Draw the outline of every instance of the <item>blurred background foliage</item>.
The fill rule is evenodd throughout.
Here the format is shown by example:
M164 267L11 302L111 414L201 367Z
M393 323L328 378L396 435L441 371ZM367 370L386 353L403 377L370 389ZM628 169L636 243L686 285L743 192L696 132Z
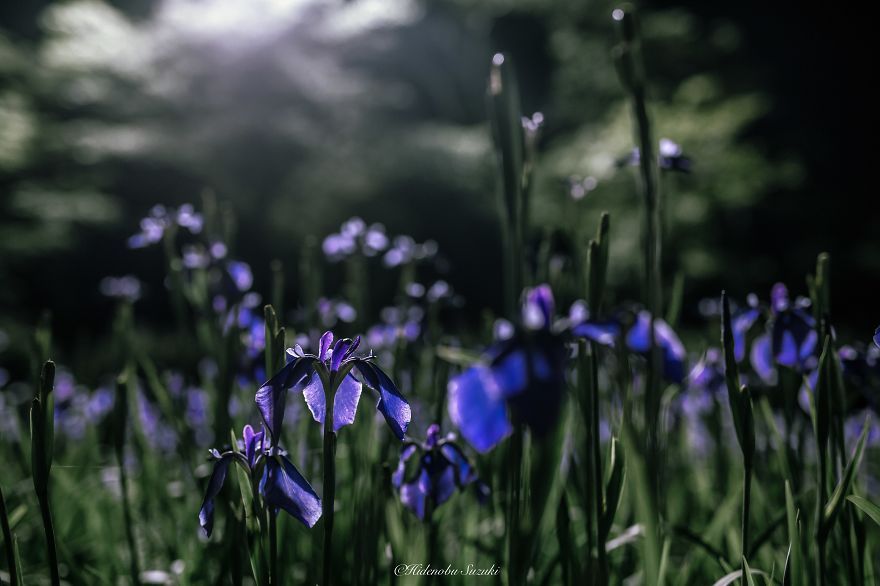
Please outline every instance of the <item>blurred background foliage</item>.
M0 325L9 331L34 325L44 307L52 310L54 328L61 344L94 340L109 330L110 301L99 296L102 276L135 273L147 283L138 311L155 327L170 318L161 289L161 255L127 250L124 242L154 203L178 206L211 191L235 219L234 252L253 266L258 290L268 291L271 260L279 258L287 269L287 307L299 302L295 266L308 237L320 239L353 214L386 225L390 233L436 240L449 263L448 279L467 301L466 313L499 306L501 290L493 158L484 102L491 52L505 50L517 66L524 111L545 114L533 200L534 240L544 233L565 249L565 227L578 220L592 227L602 209L613 212L612 284L618 299L639 297L639 205L635 173L614 163L633 148L631 120L612 60L612 1L575 2L475 0L249 0L70 0L0 4ZM875 298L880 272L870 173L876 151L868 132L877 118L860 89L871 58L857 45L864 40L851 14L789 4L688 2L641 2L655 135L675 140L695 162L692 174L664 174L667 282L678 269L685 275L685 323L697 321L696 300L727 288L740 298L755 290L763 298L777 279L804 294L802 279L822 249L832 252L836 322L866 341L880 319ZM592 177L596 187L580 200L571 199L566 179Z

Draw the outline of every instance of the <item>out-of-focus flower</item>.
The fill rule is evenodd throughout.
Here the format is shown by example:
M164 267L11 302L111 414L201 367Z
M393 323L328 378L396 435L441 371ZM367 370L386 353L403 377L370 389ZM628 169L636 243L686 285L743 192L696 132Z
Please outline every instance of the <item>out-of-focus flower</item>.
M479 479L475 469L459 445L455 441L455 435L451 434L444 438L440 438L440 427L433 423L428 429L425 443L406 442L402 448L398 467L392 475L392 483L399 492L401 502L420 519L424 520L427 513L435 509L444 503L458 490L464 491L469 486L475 486L478 499L482 502L488 497L489 487Z
M333 328L338 322L347 323L353 323L357 318L357 310L347 301L343 299L330 299L323 297L318 299L316 307L317 313L323 327L328 328Z
M677 171L685 173L689 173L692 168L692 160L684 154L682 148L675 142L667 138L661 138L659 142L658 157L658 163L661 169ZM640 150L637 146L628 154L618 160L618 166L634 166L640 164Z
M788 289L781 283L777 283L771 290L770 319L767 332L754 340L750 356L752 367L762 380L768 384L774 384L776 379L776 365L781 365L807 376L814 371L818 365L819 344L813 317L807 310L810 301L801 297L792 303L789 298Z
M383 264L389 268L398 266L408 264L414 261L429 260L435 257L438 251L438 246L435 241L429 240L421 244L417 243L410 236L402 235L394 238L392 247L388 249L383 258Z
M684 378L684 372L686 356L685 348L672 328L663 319L658 318L654 319L654 341L662 352L664 377L671 382L681 384ZM626 343L632 351L648 355L651 345L651 314L647 311L641 311L637 314L635 323L626 334Z
M526 424L537 434L546 433L557 421L562 399L567 355L564 336L552 330L554 303L550 286L542 285L526 292L522 323L509 338L496 343L484 354L482 362L471 367L449 381L449 415L465 439L480 452L488 452L512 431L512 425L508 412L516 419Z
M119 277L104 277L100 283L100 292L107 297L127 300L133 302L140 298L142 288L140 280L131 274Z
M573 199L577 201L583 199L586 195L595 190L598 185L597 179L593 176L581 177L572 175L564 180L564 184L567 194Z
M184 204L177 210L160 205L153 206L147 216L140 221L140 232L128 238L128 248L142 248L159 242L163 237L166 229L176 224L194 234L199 234L202 230L204 222L202 215L196 212L191 204Z
M339 261L359 251L365 256L372 257L387 249L389 245L389 239L382 224L376 223L368 226L360 217L353 217L342 224L339 233L334 233L327 236L322 243L322 249L326 257L332 261Z
M364 383L378 393L379 399L377 406L397 438L402 440L411 419L411 409L409 404L386 373L373 363L371 355L362 357L353 355L360 343L360 337L353 339L340 339L333 345L334 335L329 330L320 338L318 354L304 353L301 347L290 348L287 352L293 359L258 390L256 400L267 429L273 441L277 442L283 421L287 391L291 388L301 391L315 420L323 424L326 410L324 380L336 385L333 407L333 432L338 431L341 427L353 423ZM340 371L345 373L340 381L335 380Z
M311 529L320 517L322 512L321 501L311 486L287 457L286 453L275 445L265 441L264 431L256 433L250 425L246 425L243 429L241 451L228 450L222 453L217 450L210 450L211 456L215 461L204 500L199 512L199 522L208 537L212 534L214 522L214 501L222 489L230 464L234 463L241 466L252 479L261 472L259 484L259 493L274 515L282 509Z

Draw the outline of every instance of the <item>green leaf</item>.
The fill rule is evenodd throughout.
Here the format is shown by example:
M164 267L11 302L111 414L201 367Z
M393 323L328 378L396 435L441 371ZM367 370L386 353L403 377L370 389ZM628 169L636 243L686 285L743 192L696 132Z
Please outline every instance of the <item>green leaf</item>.
M626 466L625 451L620 448L620 442L616 437L612 437L610 451L610 473L606 488L606 508L602 515L599 531L600 542L604 542L607 538L620 503L626 476Z
M600 219L596 240L591 240L589 244L588 258L589 266L588 305L593 314L598 314L602 304L607 276L609 249L609 241L610 217L607 212L603 212Z
M726 292L722 292L722 339L725 367L725 377L728 393L728 398L737 437L743 454L746 468L750 467L755 448L755 435L753 410L749 388L739 383L740 379L735 354L729 301Z
M789 546L789 550L785 568L783 575L783 583L794 584L799 584L803 583L803 567L799 521L799 510L795 508L795 503L791 488L789 481L785 480L785 492L786 512Z
M716 581L712 586L729 586L741 578L743 574L743 570L735 570ZM767 578L768 576L766 573L760 570L750 569L748 574L757 575Z
M846 498L848 500L873 520L876 524L880 525L880 506L877 505L860 496L854 495L850 495Z
M629 429L625 427L624 445L627 450L627 461L632 480L629 484L634 502L636 518L643 527L644 539L641 540L642 548L642 557L646 584L650 586L656 586L658 582L661 557L661 547L656 508L650 488L650 482L648 478L643 457L638 451L634 433Z
M821 525L819 532L820 541L825 539L832 528L841 510L845 495L849 492L850 487L856 471L860 464L863 453L869 427L870 419L869 415L865 421L861 435L854 452L853 456L847 464L842 477L824 508Z
M465 349L449 346L443 346L441 345L436 347L436 354L440 359L457 366L468 367L480 361L480 354Z
M746 581L747 586L756 586L752 571L745 557L742 557L743 572L745 573Z

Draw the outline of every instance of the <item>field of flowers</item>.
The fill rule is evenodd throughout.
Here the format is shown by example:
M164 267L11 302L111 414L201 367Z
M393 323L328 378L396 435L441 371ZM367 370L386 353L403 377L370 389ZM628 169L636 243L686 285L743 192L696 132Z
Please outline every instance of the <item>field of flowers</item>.
M545 115L523 113L511 58L500 52L492 57L486 95L497 169L497 201L503 281L481 284L503 290L504 311L469 323L460 316L465 300L445 277L446 257L436 242L392 233L376 218L353 217L321 240L305 240L297 258L265 259L272 275L263 289L236 249L235 219L211 192L197 204L153 206L132 230L125 252L163 265L170 332L147 342L138 308L146 286L137 275L105 277L99 289L114 302L111 344L97 357L83 344L69 365L57 360L50 313L27 335L0 334L0 351L14 345L30 356L29 376L17 378L0 368L0 584L502 584L506 585L877 584L880 564L880 327L873 339L845 339L835 331L834 306L848 301L830 296L831 256L821 252L811 275L739 299L724 294L698 301L704 327L680 336L686 277L663 262L669 176L696 172L688 152L653 131L636 16L628 7L612 12L619 38L612 55L629 102L634 148L615 163L639 185L639 300L617 299L608 278L617 218L598 209L599 225L585 225L580 214L562 227L573 246L562 255L533 223L536 150ZM572 199L589 206L596 179L575 177L564 186ZM284 307L288 287L296 287L300 306ZM79 377L104 381L91 387Z

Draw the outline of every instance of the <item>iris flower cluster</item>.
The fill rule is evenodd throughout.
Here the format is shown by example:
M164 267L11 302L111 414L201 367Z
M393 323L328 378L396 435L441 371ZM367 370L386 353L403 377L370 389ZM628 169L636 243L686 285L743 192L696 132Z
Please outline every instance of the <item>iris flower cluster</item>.
M399 491L401 503L423 521L429 513L447 501L458 490L463 491L470 487L474 487L479 501L484 503L489 493L489 487L479 479L476 471L460 446L456 443L454 433L441 438L438 424L433 424L428 428L425 443L409 441L403 445L398 466L392 476L392 484Z
M565 367L570 354L568 344L576 338L584 338L606 347L613 347L621 337L630 351L647 356L651 342L651 315L645 311L639 311L633 324L625 332L621 319L593 319L582 302L575 305L568 319L555 320L555 302L549 285L541 285L526 292L520 324L499 329L503 337L486 351L479 362L451 380L448 389L450 417L464 438L480 453L488 452L513 431L514 422L523 423L539 436L549 431L558 419L565 381ZM686 355L684 347L671 327L660 319L654 319L654 341L662 352L664 376L672 383L681 384L684 378Z

